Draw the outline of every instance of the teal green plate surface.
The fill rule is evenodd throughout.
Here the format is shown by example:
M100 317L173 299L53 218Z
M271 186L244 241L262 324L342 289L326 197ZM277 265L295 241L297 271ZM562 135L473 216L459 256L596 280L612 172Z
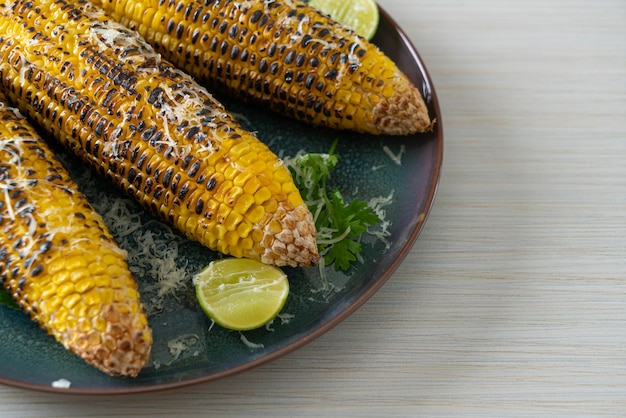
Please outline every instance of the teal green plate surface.
M192 275L219 255L178 237L172 239L177 248L158 248L157 251L178 251L178 267L189 277L173 295L159 296L151 285L159 278L146 272L140 261L134 265L144 303L160 306L149 315L154 337L151 362L136 379L111 378L84 363L43 332L22 313L0 305L0 383L34 390L80 394L116 394L155 391L223 378L273 360L306 344L338 324L376 292L398 267L419 235L433 201L438 182L443 151L442 119L434 88L418 53L387 13L381 10L380 26L373 42L389 55L424 93L432 117L438 119L433 132L400 138L378 137L311 127L231 100L223 100L228 109L241 117L242 124L254 132L280 156L294 156L298 151L327 152L334 140L338 138L339 163L332 180L346 198L355 197L366 200L392 195L392 202L384 208L389 222L389 245L377 240L364 240L363 262L344 274L327 267L325 281L317 269L285 269L290 280L291 292L281 315L269 327L243 333L230 331L212 325L197 304L191 282ZM66 156L66 165L96 204L103 192L116 193ZM152 234L166 236L171 233L131 204L129 209ZM55 387L62 378L71 383L68 389ZM127 246L133 241L122 240Z

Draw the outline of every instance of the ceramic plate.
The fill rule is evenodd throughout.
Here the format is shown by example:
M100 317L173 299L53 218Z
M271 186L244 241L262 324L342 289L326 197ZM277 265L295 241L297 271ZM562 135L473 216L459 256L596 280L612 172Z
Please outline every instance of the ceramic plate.
M174 238L180 268L188 275L187 286L181 286L173 295L157 297L151 286L156 279L142 272L137 274L144 302L152 306L150 317L154 338L151 362L136 379L111 378L84 363L39 329L20 312L0 305L0 383L35 390L90 394L114 394L153 391L223 378L275 359L312 341L339 323L371 297L392 274L407 254L422 228L434 197L438 181L443 149L442 119L434 90L424 65L411 43L386 12L382 11L379 29L373 42L388 54L424 93L431 113L438 121L432 133L398 138L379 137L314 128L224 98L225 105L240 117L244 126L256 132L279 156L292 156L302 149L308 152L327 152L334 140L338 137L339 164L333 176L333 185L339 188L346 198L357 197L364 200L392 197L392 202L385 207L386 219L390 221L388 244L371 238L364 241L363 261L345 274L327 268L325 281L317 269L285 269L290 279L291 293L281 315L269 327L243 333L230 331L212 325L198 307L190 281L192 275L219 255L183 239ZM98 181L70 160L69 168L82 184ZM151 221L146 228L153 228L156 235L170 233ZM70 387L63 389L52 387L60 378L71 382ZM144 224L151 219L131 206ZM86 194L95 201L99 195L92 190ZM98 183L97 189L108 188Z

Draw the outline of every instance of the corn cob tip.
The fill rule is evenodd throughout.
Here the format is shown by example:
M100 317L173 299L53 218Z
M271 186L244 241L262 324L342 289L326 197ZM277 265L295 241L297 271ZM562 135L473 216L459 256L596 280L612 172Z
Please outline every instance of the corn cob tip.
M151 330L146 326L137 325L138 315L128 312L124 304L110 304L103 309L102 315L107 321L106 331L100 335L95 331L90 334L81 334L76 331L78 338L70 343L71 351L78 351L84 360L111 376L136 377L149 359L152 341ZM100 344L94 345L89 342L95 338L103 338Z
M435 121L431 120L426 106L421 95L415 86L407 81L407 90L397 90L388 100L379 102L374 108L373 113L375 118L373 118L376 130L385 135L404 135L427 132L433 129Z
M273 232L272 224L268 223L264 228L264 237L265 251L261 255L261 261L267 264L273 264L278 266L309 267L317 264L320 258L317 247L315 226L312 215L305 205L300 205L290 210L285 209L282 202L273 217L281 223L282 230L278 233Z

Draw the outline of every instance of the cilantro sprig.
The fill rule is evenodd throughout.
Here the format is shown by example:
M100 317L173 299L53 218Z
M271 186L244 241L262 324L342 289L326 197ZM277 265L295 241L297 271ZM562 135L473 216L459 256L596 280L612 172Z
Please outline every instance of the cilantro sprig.
M330 189L327 181L331 173L338 163L340 157L334 152L338 141L335 141L327 154L323 153L310 153L299 156L287 162L295 183L313 215L317 231L317 237L318 249L326 266L333 264L336 271L347 271L353 262L358 260L362 251L361 236L371 227L382 221L379 215L369 206L368 202L355 198L347 202L338 188Z

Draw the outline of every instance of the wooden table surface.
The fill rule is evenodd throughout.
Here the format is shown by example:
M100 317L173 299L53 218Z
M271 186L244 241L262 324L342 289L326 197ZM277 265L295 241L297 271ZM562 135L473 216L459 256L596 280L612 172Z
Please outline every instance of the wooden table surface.
M339 326L299 350L266 365L224 380L158 393L116 397L75 397L41 393L0 386L0 417L85 416L127 416L138 417L201 416L517 416L521 415L612 416L626 414L626 2L622 0L446 0L380 0L380 4L402 26L424 59L440 99L444 120L445 142L444 165L437 198L426 226L405 262L375 296Z

